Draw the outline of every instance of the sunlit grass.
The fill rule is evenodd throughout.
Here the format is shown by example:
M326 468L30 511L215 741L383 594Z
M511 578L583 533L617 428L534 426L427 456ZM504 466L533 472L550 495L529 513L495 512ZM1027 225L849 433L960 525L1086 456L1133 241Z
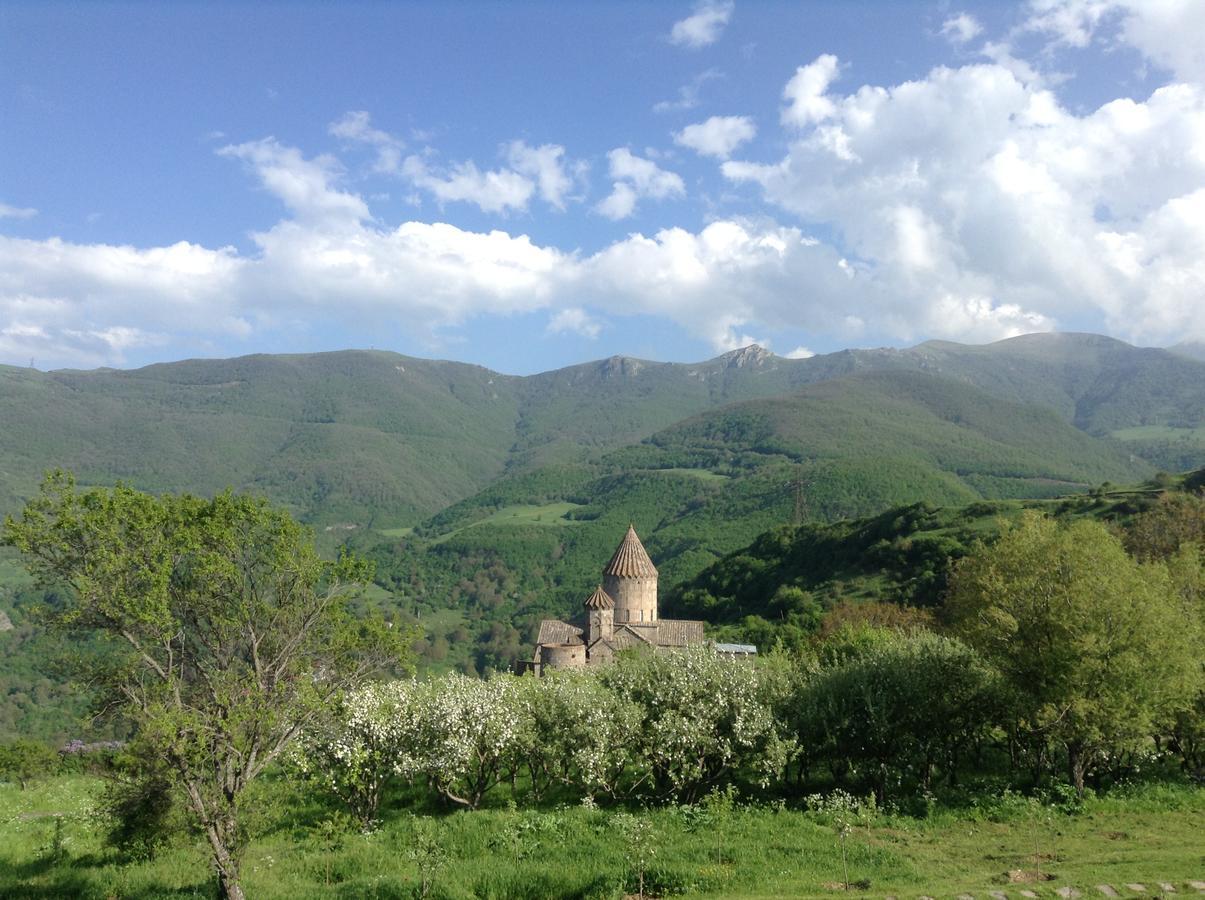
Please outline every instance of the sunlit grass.
M254 816L258 833L245 858L244 873L249 898L418 897L419 870L409 855L418 813L432 813L436 838L449 857L435 873L433 898L619 897L634 888L634 875L613 810L575 806L522 811L501 806L475 812L447 812L412 807L398 797L376 830L324 836L320 823L334 812L301 786L274 781L256 799ZM1201 876L1205 855L1198 828L1205 811L1205 791L1181 786L1155 786L1090 801L1074 816L1012 796L917 818L886 813L854 826L847 842L849 877L859 895L937 896L1025 888L1053 898L1056 887L1075 886L1085 893L1106 882L1126 893L1124 883L1184 882ZM641 812L651 823L653 856L645 880L654 895L685 894L713 897L827 897L843 895L841 853L834 822L823 815L784 808L738 806L732 810L668 807ZM101 844L101 823L89 800L100 785L96 778L57 778L25 790L0 785L0 897L211 897L207 849L196 835L180 835L152 862L123 864ZM1048 882L1009 885L1008 872L1036 870L1055 876ZM61 858L54 860L55 815L62 816Z

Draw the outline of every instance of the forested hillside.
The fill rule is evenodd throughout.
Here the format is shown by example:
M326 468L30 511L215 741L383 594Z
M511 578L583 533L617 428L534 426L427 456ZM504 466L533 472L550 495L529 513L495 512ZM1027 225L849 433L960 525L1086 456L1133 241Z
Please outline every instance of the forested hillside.
M701 618L725 627L719 633L767 644L781 638L792 644L807 640L825 615L839 614L854 604L887 604L928 611L936 610L944 599L951 563L967 555L978 541L991 541L1006 523L1015 523L1025 510L1038 510L1061 520L1091 518L1119 528L1142 516L1147 526L1127 530L1128 547L1140 557L1160 556L1158 541L1172 538L1205 544L1205 468L1179 478L1162 477L1143 486L1094 491L1087 495L1048 499L980 501L964 506L940 507L926 501L888 510L880 515L829 524L784 525L760 535L756 540L670 590L663 598L667 614Z
M16 510L48 466L70 468L85 485L123 480L147 490L212 494L227 487L264 493L313 526L327 552L347 541L377 561L379 588L364 602L423 626L422 663L432 668L503 669L527 649L539 617L572 615L629 522L636 523L670 590L768 530L793 523L835 523L922 501L944 507L1081 492L1104 482L1135 483L1154 474L1152 459L1199 465L1205 364L1164 351L1140 349L1092 335L1034 335L979 348L933 342L908 350L857 350L791 361L752 347L694 365L654 363L618 357L528 377L505 376L472 366L365 351L171 363L133 371L51 372L0 367L0 511ZM35 599L9 557L0 557L0 608L17 628L0 634L9 651L3 664L6 727L57 734L71 696L43 663L52 654L28 616ZM707 614L731 619L720 605Z
M1152 472L1122 451L1071 427L1047 409L1005 402L973 387L931 375L904 372L860 374L802 388L787 397L731 405L665 429L641 443L604 454L597 463L553 466L501 480L396 540L371 549L382 585L399 597L403 608L427 617L432 664L501 668L526 649L539 617L572 615L599 578L600 570L629 522L634 522L668 587L690 578L723 555L749 543L763 531L795 520L829 522L869 515L909 502L960 505L987 498L1036 497L1083 490L1102 481L1135 482Z
M866 371L922 371L974 385L1001 399L1050 407L1067 422L1095 436L1113 438L1156 467L1179 471L1205 463L1205 363L1163 350L1137 348L1097 335L1029 335L983 347L931 342L906 350L852 350L800 360L784 359L753 346L698 364L657 363L618 357L527 377L505 376L473 365L417 359L376 351L184 361L132 370L58 371L0 368L0 510L14 510L48 467L67 467L87 483L106 484L121 478L144 489L212 493L227 486L261 491L315 525L386 529L410 526L489 485L500 475L522 473L547 464L594 460L603 452L640 440L684 418L742 400L782 396L799 387Z

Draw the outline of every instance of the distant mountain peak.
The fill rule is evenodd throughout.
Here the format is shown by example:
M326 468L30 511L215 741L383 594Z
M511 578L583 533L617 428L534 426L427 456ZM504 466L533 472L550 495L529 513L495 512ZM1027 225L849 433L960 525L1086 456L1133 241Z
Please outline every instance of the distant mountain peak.
M616 377L636 377L645 366L646 362L629 357L614 355L600 362L600 369L603 376L607 378Z
M771 361L776 357L773 353L757 344L753 344L723 354L718 358L723 361L727 368L745 368L759 366Z

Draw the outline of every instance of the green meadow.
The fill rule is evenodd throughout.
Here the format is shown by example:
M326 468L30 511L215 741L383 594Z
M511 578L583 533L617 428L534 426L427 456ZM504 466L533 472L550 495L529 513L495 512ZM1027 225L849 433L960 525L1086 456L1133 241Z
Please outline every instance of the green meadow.
M366 833L350 828L321 798L286 780L266 782L249 804L255 837L243 865L247 892L251 898L410 898L426 896L434 898L616 898L638 894L640 871L628 846L631 812L650 826L643 846L645 895L741 898L868 896L948 897L1028 890L1047 898L1070 886L1091 897L1099 884L1111 884L1123 896L1139 896L1124 885L1141 883L1155 896L1164 882L1192 895L1191 881L1205 877L1205 850L1200 829L1205 813L1205 790L1181 785L1130 785L1072 808L1005 794L907 814L865 808L851 819L842 857L841 822L832 814L777 805L718 802L630 811L575 805L522 810L506 805L470 812L449 812L399 796L376 829ZM0 895L9 898L169 898L213 896L207 848L199 835L182 832L151 862L124 862L103 845L94 799L103 785L99 778L57 777L25 789L0 784Z

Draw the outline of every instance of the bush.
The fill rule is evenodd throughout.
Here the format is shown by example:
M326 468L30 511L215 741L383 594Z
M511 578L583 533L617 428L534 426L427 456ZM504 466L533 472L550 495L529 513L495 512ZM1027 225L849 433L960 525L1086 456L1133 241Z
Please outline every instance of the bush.
M40 742L22 738L0 745L0 779L18 784L24 790L32 781L55 775L58 765L58 756L51 748Z

